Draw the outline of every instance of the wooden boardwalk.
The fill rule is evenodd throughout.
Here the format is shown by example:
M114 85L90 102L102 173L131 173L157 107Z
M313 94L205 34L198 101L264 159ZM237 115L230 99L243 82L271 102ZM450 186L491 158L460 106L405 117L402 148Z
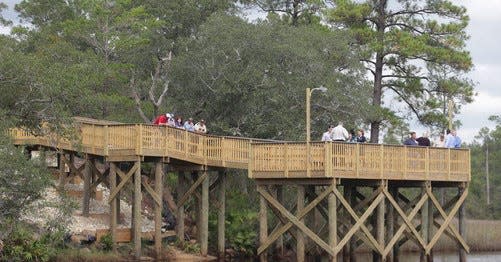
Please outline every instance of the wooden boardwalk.
M23 129L12 129L11 133L15 144L36 146L59 152L61 162L70 166L71 174L83 176L85 188L89 191L101 182L110 187L111 221L112 233L116 227L119 196L126 183L131 182L138 197L143 187L156 203L155 217L157 240L160 234L164 164L170 166L171 170L200 172L189 186L184 175L180 175L176 212L178 217L178 236L184 236L184 203L200 188L200 236L202 254L207 254L207 237L209 170L217 170L220 192L218 196L223 205L219 207L218 241L218 251L224 252L224 174L227 169L248 169L248 177L256 180L261 199L260 210L260 245L258 249L262 262L267 259L267 252L274 242L281 243L283 233L289 232L296 241L297 260L304 261L305 249L308 245L305 236L335 260L339 253L352 254L359 245L366 244L381 259L392 259L396 256L395 251L404 239L413 240L427 257L431 257L431 251L438 238L444 234L456 240L461 249L468 251L468 247L461 235L461 212L470 179L470 153L468 149L455 149L369 144L360 144L325 142L289 142L206 135L169 127L143 124L124 124L77 117L71 139L61 137L48 132L42 136L35 136ZM303 218L312 210L321 214L328 225L329 233L325 236L312 225L307 225ZM155 162L155 187L143 182L141 178L141 166L143 162ZM433 192L434 187L458 188L458 194L446 203L439 203ZM282 187L287 185L294 187L298 198L296 206L286 207L282 197ZM280 221L270 234L267 219L268 206ZM422 188L422 195L409 197L397 190L402 187ZM74 154L84 155L88 164L77 170L71 160ZM109 162L109 169L102 173L93 168L95 161ZM449 223L459 211L460 232ZM136 255L140 256L140 233L135 231ZM135 208L134 223L140 225L140 208ZM372 194L363 193L359 189L365 187L372 188ZM89 192L84 199L84 215L90 196ZM421 214L421 222L416 226L413 221ZM140 207L141 201L139 196L133 204ZM120 163L131 163L122 171ZM160 241L156 241L156 250L161 251ZM369 216L374 222L366 226Z

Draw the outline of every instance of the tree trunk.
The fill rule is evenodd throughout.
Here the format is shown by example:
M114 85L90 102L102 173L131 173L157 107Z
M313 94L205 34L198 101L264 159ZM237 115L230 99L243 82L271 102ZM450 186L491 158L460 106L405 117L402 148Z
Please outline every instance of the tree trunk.
M382 83L384 50L381 48L376 51L376 57L374 75L374 84L372 105L376 108L380 107L382 102ZM377 11L377 40L378 43L382 48L384 40L385 20L385 16L386 0L382 0L378 2ZM379 143L379 136L381 120L381 116L377 116L377 120L373 120L371 123L371 132L370 143Z

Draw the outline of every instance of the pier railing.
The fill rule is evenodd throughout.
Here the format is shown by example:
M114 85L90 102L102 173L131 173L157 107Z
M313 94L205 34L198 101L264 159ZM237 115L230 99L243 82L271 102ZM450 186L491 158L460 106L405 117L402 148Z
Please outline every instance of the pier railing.
M304 142L282 142L244 138L216 136L195 133L170 127L141 124L101 124L97 120L93 122L77 122L70 140L47 132L41 136L36 136L22 129L12 129L11 133L16 144L25 144L40 145L98 155L116 159L122 159L139 156L168 157L203 165L247 169L252 178L287 178L332 177L370 179L417 180L446 181L470 181L470 153L468 149L454 149L427 147L412 147L393 145L340 143L332 142L313 142L308 145Z

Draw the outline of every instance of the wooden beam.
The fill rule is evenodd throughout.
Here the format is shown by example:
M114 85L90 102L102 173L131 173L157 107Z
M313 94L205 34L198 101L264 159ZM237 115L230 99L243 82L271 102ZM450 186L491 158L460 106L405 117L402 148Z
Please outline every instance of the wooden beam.
M426 247L426 254L430 254L429 253L431 249L439 239L443 232L447 227L451 226L450 223L458 210L463 203L466 198L468 194L468 190L465 190L458 201L450 212L448 216L444 216L445 212L444 213L437 201L431 193L431 197L432 201L441 214L445 219L444 223L442 225L435 234ZM459 241L461 241L463 248L469 253L469 247L464 240L460 234L456 232L454 227L451 227L451 229L454 233ZM431 189L428 189L428 195L430 194Z
M384 194L379 194L376 198L360 218L358 216L341 194L335 187L334 192L341 203L352 217L356 223L354 225L350 230L339 243L336 248L336 252L340 250L349 240L360 227L364 233L376 249L381 253L383 248L379 244L374 238L373 236L364 224L365 220L371 215L373 211L377 206L384 198Z
M161 259L162 253L162 215L163 203L160 196L164 195L163 194L163 163L159 161L155 163L155 190L156 196L160 199L157 201L155 201L154 213L155 229L155 251L157 259ZM152 196L154 199L153 195Z
M296 248L297 262L304 262L305 260L305 244L304 233L298 230L296 238L297 238L296 244ZM297 203L296 201L297 210L300 210L304 209L305 199L305 186L301 185L298 185L297 188ZM300 223L304 223L304 219L301 218L299 221Z
M275 231L266 238L264 244L260 244L260 246L257 251L258 254L260 254L265 250L284 233L290 229L293 225L294 224L290 221L279 229ZM314 200L309 203L305 208L301 210L297 209L297 218L300 219L302 218L316 206L322 200L332 191L336 184L332 184ZM258 190L261 187L263 186L258 186Z
M334 250L330 248L328 244L326 243L313 232L308 228L303 224L305 223L300 222L298 217L297 217L292 214L277 201L266 191L261 188L258 188L258 192L266 199L269 204L280 211L285 217L298 228L327 252L331 255L335 255L336 254Z
M184 219L185 221L184 205L182 205L177 207L177 223L176 230L177 236L179 241L184 242L185 239L184 234ZM178 176L177 196L183 196L185 193L186 184L186 180L184 172L180 172L179 171Z
M400 236L405 228L404 223L419 243L423 249L426 245L414 226L411 221L413 218L419 211L424 203L427 199L427 195L422 195L421 199L408 217L406 215L392 196L385 188L383 192L389 201L400 216L403 221L404 222L388 244L383 252L383 256L386 256Z
M116 239L117 219L119 215L118 213L117 215L117 201L120 199L112 199L110 203L110 214L111 212L110 221L110 228L112 239L113 250L116 252ZM116 187L116 168L117 170L115 163L111 162L110 165L110 173L109 177L110 181L110 191L114 191Z
M82 210L82 214L85 218L89 216L90 205L91 191L91 180L92 174L90 165L90 160L87 155L85 158L85 162L83 165L85 166L83 174L84 174L84 188L83 186L84 193L82 201L83 201L82 205L83 209Z
M141 219L141 202L142 197L141 186L141 167L140 169L141 162L137 161L133 166L137 168L132 168L132 170L135 170L134 175L134 200L133 204L134 210L132 219L134 223L133 229L134 235L134 242L135 258L140 260L141 256L141 224L142 226ZM125 183L122 180L120 184ZM120 186L116 189L120 188Z
M209 183L208 172L205 170L203 176L207 177L203 179L202 188L202 198L201 205L200 228L200 240L201 256L207 256L208 252L208 237L209 207Z
M337 201L336 196L332 193L330 193L328 197L328 212L329 220L328 218L329 230L329 244L330 248L335 250L335 249L337 245ZM330 257L332 262L337 262L337 253Z
M266 262L267 260L267 256L266 252L264 252L269 245L268 242L268 231L267 214L268 216L266 200L262 195L259 195L260 202L259 223L259 240L260 246L257 251L261 262ZM258 190L265 187L266 186L260 185L258 185L257 188Z
M141 183L143 187L148 193L152 198L157 205L162 205L162 199L160 195L159 196L157 192L145 181L141 181ZM155 175L157 174L155 170Z
M219 178L218 197L220 205L218 209L218 222L217 226L218 238L218 256L224 258L225 256L225 207L226 199L225 195L226 191L226 173L221 171L218 173Z
M204 180L208 177L208 173L207 172L203 172L202 176L199 176L197 180L195 182L189 189L181 198L177 204L178 208L184 205L184 204Z
M427 188L427 193L434 206L435 206L437 210L443 218L447 220L447 215L433 194L431 188ZM449 228L455 236L457 241L461 243L462 247L469 253L469 249L470 250L468 245L461 235L456 229L455 227L449 224L448 226ZM467 189L460 197L455 204L453 209L450 211L450 215L454 215L455 213L466 197L468 193ZM428 254L435 243L431 242L436 236L438 238L434 241L436 242L440 236L437 231L434 236L428 245L431 247L427 247L427 251L426 253ZM457 208L453 214L453 212L455 207L458 207ZM440 228L442 228L445 223L445 220L444 222ZM434 244L432 245L429 244Z
M115 189L114 191L111 191L108 201L111 202L111 200L115 198L115 197L125 185L129 180L135 173L139 168L140 170L140 162L138 161L136 161L134 165L125 176L122 176L123 172L118 168L116 168L117 174L119 174L121 176L121 180L119 184ZM139 179L139 185L141 185L141 181ZM139 176L140 178L140 173Z

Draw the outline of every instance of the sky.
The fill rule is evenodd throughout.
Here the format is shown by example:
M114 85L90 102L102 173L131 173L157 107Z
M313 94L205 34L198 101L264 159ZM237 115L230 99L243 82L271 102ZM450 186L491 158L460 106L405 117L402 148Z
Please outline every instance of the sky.
M469 142L473 141L474 137L482 127L494 128L494 123L488 121L488 116L501 114L501 50L500 46L501 38L500 30L501 24L501 0L478 1L470 0L455 0L454 3L465 6L470 17L470 22L466 32L471 36L467 43L467 48L470 52L473 60L474 68L468 75L476 84L475 88L478 95L474 98L474 102L463 106L460 114L454 119L458 119L462 122L462 126L457 130L458 134L464 142ZM8 5L11 9L3 13L4 18L17 21L16 13L12 10L13 5L21 0L0 0ZM411 123L411 128L418 132L419 134L426 130L416 123ZM0 33L8 33L10 29L0 27Z

